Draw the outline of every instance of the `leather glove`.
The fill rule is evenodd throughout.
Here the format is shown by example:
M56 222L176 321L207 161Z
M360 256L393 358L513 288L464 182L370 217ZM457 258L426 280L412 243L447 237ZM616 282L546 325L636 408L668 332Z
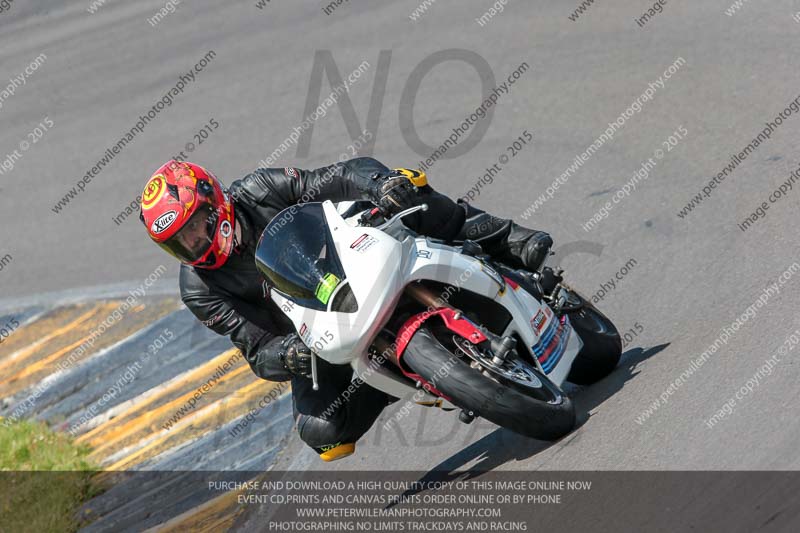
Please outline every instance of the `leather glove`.
M311 361L312 355L310 350L296 334L291 334L286 336L281 343L281 347L279 353L284 366L290 373L296 376L310 377L312 373L312 366Z
M374 187L370 195L370 200L380 207L389 214L394 214L410 207L414 206L417 194L417 188L403 175L393 171L392 173L384 175L377 174L372 177L374 183Z

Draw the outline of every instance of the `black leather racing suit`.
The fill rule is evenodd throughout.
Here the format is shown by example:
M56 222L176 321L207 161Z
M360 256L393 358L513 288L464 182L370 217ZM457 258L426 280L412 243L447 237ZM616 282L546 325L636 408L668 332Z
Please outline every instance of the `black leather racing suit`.
M373 158L358 158L311 171L292 168L259 169L231 185L228 191L233 200L236 222L242 227L242 240L222 268L211 270L183 265L180 272L180 287L183 302L202 323L219 334L229 336L235 346L241 350L256 375L266 380L292 382L294 416L299 433L304 442L318 450L340 443L354 442L366 432L383 409L393 399L366 384L354 388L355 392L332 413L325 413L350 384L353 370L347 365L332 365L319 359L320 390L312 391L310 379L291 375L284 366L279 354L281 340L295 331L292 324L270 298L267 285L255 267L254 252L258 240L267 223L283 209L301 202L363 200L364 181L391 171ZM548 234L521 227L510 221L493 217L465 203L456 203L428 186L420 188L419 203L428 203L429 209L404 218L405 224L418 233L452 242L462 241L468 238L482 244L486 252L515 266L536 269L552 243Z

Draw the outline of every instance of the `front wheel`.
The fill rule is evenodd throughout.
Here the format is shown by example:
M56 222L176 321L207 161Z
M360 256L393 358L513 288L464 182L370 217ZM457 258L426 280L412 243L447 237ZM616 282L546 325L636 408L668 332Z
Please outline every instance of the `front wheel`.
M569 398L543 374L531 367L514 369L519 373L516 380L512 373L507 376L499 375L497 380L489 377L446 348L427 328L423 327L416 332L407 346L401 359L407 366L451 399L452 403L465 410L522 435L543 440L555 440L569 433L575 426L575 413L573 405Z

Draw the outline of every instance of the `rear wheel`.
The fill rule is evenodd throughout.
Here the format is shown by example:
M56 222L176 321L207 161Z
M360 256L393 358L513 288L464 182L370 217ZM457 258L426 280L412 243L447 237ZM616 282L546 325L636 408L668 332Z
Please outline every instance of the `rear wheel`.
M579 309L567 313L571 324L583 342L583 346L573 363L566 380L579 385L590 385L602 379L611 373L619 363L622 351L621 339L617 330L612 322L589 302L572 290L572 298L580 300Z
M402 357L402 361L413 371L418 374L451 399L452 403L465 410L515 432L530 437L545 440L555 440L569 433L575 426L575 414L573 405L569 398L543 374L525 362L518 359L502 368L488 369L477 369L470 366L466 351L475 348L472 344L457 336L444 340L449 349L435 335L426 327L422 327L414 334ZM455 354L464 353L465 359Z

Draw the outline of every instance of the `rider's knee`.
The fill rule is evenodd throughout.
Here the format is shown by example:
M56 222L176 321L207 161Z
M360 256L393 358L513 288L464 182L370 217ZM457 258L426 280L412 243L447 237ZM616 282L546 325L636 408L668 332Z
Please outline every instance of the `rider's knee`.
M329 419L305 415L301 415L298 420L297 425L298 433L302 441L311 447L316 449L340 443L347 439L346 429L340 417L335 415Z
M320 418L303 415L298 421L297 427L301 439L318 454L323 461L332 461L346 457L353 454L355 450L355 439L348 437L342 424Z

